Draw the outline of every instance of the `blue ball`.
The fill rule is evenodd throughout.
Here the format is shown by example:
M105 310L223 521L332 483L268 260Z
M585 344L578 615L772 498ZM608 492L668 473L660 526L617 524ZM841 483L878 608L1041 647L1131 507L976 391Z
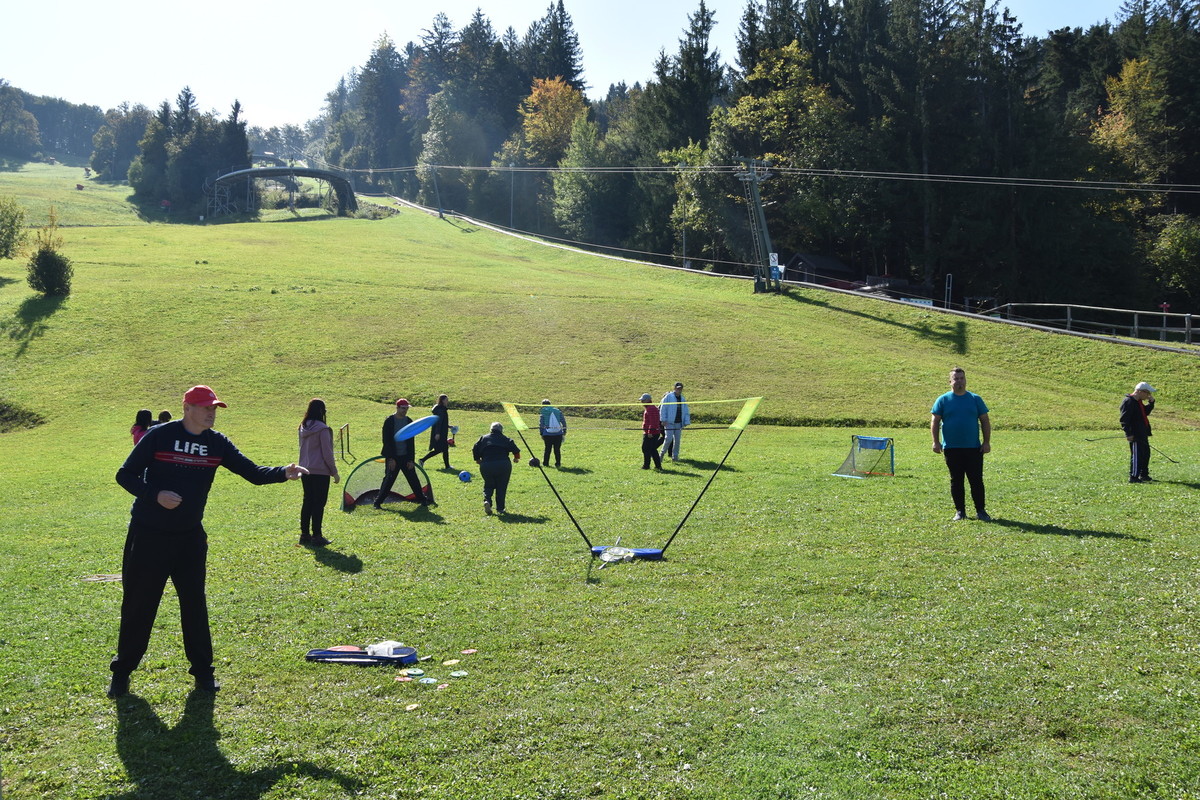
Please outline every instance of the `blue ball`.
M459 473L458 478L464 483L472 481L472 474L468 471L464 470Z

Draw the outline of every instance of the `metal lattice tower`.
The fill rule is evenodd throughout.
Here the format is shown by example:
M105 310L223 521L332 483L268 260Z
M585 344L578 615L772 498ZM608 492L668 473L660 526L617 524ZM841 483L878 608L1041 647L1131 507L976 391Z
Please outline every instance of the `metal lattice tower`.
M751 235L755 258L755 292L781 291L781 282L778 277L773 277L770 259L773 250L762 204L759 184L771 176L765 164L752 159L736 159L745 165L746 169L734 174L744 183Z

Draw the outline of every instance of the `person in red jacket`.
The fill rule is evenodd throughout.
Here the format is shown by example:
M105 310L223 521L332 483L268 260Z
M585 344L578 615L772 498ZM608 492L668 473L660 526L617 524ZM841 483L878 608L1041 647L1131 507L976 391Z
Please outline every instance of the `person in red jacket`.
M151 428L134 448L115 476L119 485L134 496L122 564L123 597L116 655L110 665L112 677L107 696L117 698L129 693L130 673L136 669L145 653L166 582L170 578L178 596L184 647L197 690L216 692L220 687L214 677L212 644L205 591L207 536L202 518L217 468L221 466L257 485L295 480L308 472L296 464L272 468L257 465L239 451L226 436L213 430L217 407L227 407L208 386L198 385L184 393L182 419Z
M644 392L639 401L644 404L643 421L643 437L642 444L643 464L642 469L649 469L651 458L657 471L662 469L661 461L662 457L658 449L665 438L664 428L658 407L653 404L651 395Z

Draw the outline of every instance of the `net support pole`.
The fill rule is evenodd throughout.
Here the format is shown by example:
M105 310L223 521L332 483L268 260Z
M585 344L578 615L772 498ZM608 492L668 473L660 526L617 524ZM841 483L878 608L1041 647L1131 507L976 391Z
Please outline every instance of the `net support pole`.
M696 507L723 466L744 432L744 428L742 428L733 442L694 502L685 515L675 530L664 545L662 549L664 556L666 551L676 536L683 527L693 511Z
M592 544L558 492L539 461L538 468L550 488L562 506L567 515L583 539L590 552L592 548ZM523 433L518 426L517 432L523 444L532 457L533 452L524 438Z

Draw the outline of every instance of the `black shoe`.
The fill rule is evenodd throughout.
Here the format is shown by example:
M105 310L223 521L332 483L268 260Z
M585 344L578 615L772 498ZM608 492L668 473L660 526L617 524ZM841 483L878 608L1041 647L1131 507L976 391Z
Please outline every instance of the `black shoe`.
M313 546L321 547L331 544L330 540L329 540L321 535L317 535L312 537L311 542Z
M649 469L649 465L648 464L642 466L642 469L645 470Z
M485 500L483 504L483 508L486 515L492 515L492 506L491 501Z
M988 522L992 521L992 517L984 510L977 510L977 520L984 522Z
M299 538L299 545L304 546L313 543L313 538L310 534L302 533Z
M124 673L114 673L107 690L107 697L114 699L128 695L129 691L130 679L128 674Z
M197 677L195 680L195 688L200 691L215 693L219 691L221 687L220 683L212 676L205 678Z
M1135 477L1130 477L1128 482L1132 484L1136 484L1145 482L1143 479Z
M1147 475L1140 478L1140 482L1144 483L1148 483L1155 482L1150 476Z
M964 511L957 511L951 521L961 521L969 519Z

